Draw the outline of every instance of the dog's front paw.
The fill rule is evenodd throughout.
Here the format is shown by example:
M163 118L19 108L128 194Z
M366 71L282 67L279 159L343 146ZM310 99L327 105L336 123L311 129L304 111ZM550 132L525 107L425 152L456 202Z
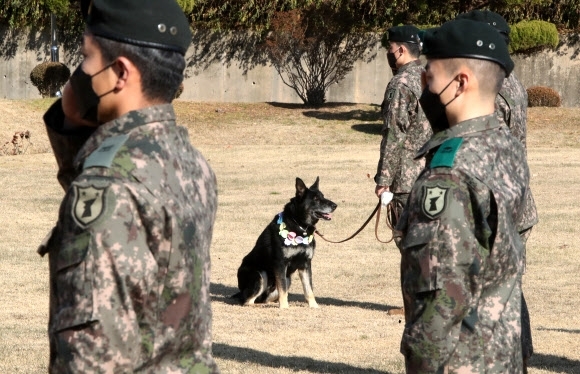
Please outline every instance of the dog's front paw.
M281 310L282 309L287 309L289 308L289 304L286 300L286 302L280 302L279 306Z

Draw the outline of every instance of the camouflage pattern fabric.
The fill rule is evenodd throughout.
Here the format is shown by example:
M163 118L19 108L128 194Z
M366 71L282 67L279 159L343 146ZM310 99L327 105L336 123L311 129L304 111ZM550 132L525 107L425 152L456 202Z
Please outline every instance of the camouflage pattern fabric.
M51 108L46 116L48 132L59 164L65 167L58 173L66 193L61 205L57 224L48 238L39 248L39 254L49 254L50 284L50 311L49 326L50 356L49 373L218 373L211 351L210 264L209 250L217 204L217 192L215 175L202 155L190 145L187 129L176 125L173 107L168 104L130 112L95 129L81 147L77 142L84 137L65 135L58 131L62 124L49 123L51 119L59 119L60 101Z
M418 152L420 156L429 155L430 162L419 177L411 192L407 206L396 229L401 233L401 277L406 323L400 349L405 357L407 373L420 373L466 372L475 373L522 373L522 356L520 336L521 279L523 264L523 246L515 223L521 214L529 176L524 148L493 115L489 115L462 122L437 134Z
M527 114L528 96L525 88L513 73L504 80L500 93L496 98L496 113L501 121L506 123L512 135L518 139L522 145L526 148L527 120ZM529 189L526 196L526 204L524 209L524 213L518 223L520 232L523 232L529 229L539 222L537 211L533 196Z
M419 104L419 98L422 92L421 79L421 73L423 69L419 60L415 60L406 64L398 69L397 73L391 80L386 88L384 100L381 106L384 123L382 131L383 136L380 148L380 156L375 177L376 184L382 186L388 186L392 193L409 193L418 175L424 167L425 163L423 159L414 159L416 152L428 141L432 134L431 128Z
M527 147L526 139L527 133L527 115L528 97L526 89L513 72L504 81L501 89L496 99L496 113L501 121L505 122L509 128L511 133L516 137L525 148ZM532 227L538 223L539 219L534 199L530 188L526 192L526 202L519 226L520 235L524 244L526 243ZM524 358L529 358L533 353L533 349L530 320L528 310L522 293L522 345ZM524 274L525 272L526 256L525 245L524 248Z
M496 99L496 112L499 118L503 120L507 125L511 133L515 137L526 147L526 134L528 97L526 89L516 76L514 72L505 78L500 91Z

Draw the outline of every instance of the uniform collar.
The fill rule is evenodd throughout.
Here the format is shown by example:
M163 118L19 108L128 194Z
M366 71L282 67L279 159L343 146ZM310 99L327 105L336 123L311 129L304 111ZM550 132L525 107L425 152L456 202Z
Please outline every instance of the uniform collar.
M110 121L99 126L87 140L78 153L74 160L75 167L79 168L87 157L100 146L105 139L120 135L124 135L129 133L136 128L150 123L161 122L170 122L175 123L175 113L172 104L161 104L137 110L131 111L114 120Z
M421 62L419 59L408 62L407 64L406 64L402 66L397 69L397 74L399 74L409 69L414 67L421 66Z
M472 136L483 131L501 127L501 124L498 120L495 114L491 114L484 116L478 117L461 122L454 126L446 130L435 133L431 138L417 153L415 159L421 158L422 157L431 150L439 146L448 139L455 138L460 138Z
M175 119L175 115L173 107L171 104L161 104L129 112L112 121L105 123L98 127L96 133L103 135L109 134L110 135L124 134L129 132L135 128L148 123L170 121Z

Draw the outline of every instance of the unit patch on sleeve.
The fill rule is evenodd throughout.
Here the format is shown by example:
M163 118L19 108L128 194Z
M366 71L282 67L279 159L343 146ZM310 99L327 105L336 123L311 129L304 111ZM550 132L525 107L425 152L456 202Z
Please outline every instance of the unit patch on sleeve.
M386 100L389 101L391 101L395 95L396 91L396 89L394 88L387 90Z
M433 219L440 215L444 211L446 207L447 193L450 188L441 188L437 186L431 187L423 186L422 211L428 218Z
M74 184L74 194L75 194L73 206L73 216L78 225L85 228L96 221L103 213L105 211L106 203L105 195L108 187L99 188L91 186L83 187Z

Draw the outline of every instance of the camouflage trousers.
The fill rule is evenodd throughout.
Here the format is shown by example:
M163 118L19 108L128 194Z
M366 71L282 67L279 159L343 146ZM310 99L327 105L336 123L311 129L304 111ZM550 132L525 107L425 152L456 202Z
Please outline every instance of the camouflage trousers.
M397 225L398 221L401 216L408 199L410 193L395 193L393 197L392 204L392 208L390 212L391 216L389 218L393 228ZM400 249L400 243L403 237L394 235L394 241L398 249Z
M393 197L393 207L391 211L391 218L392 226L395 227L406 205L410 193L395 193Z
M525 360L532 356L533 352L533 345L531 331L531 326L529 314L527 306L522 291L521 304L521 333L522 351L522 355ZM531 233L532 227L521 232L520 233L520 238L521 238L525 248L526 243Z

